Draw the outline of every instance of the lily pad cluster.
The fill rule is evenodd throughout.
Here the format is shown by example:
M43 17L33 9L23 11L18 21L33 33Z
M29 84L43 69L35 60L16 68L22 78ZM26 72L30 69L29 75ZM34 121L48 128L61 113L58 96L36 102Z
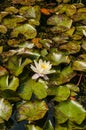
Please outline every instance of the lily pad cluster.
M81 89L84 85L84 90L86 90L85 80L83 81L82 77L86 78L86 15L86 6L81 3L72 3L68 0L58 1L60 0L55 1L37 0L10 0L10 5L12 6L7 6L0 10L0 130L7 130L15 125L9 122L11 120L18 123L23 121L27 121L25 126L26 130L80 130L78 129L85 130L86 128L86 109L84 105L78 100ZM3 6L4 1L1 5Z

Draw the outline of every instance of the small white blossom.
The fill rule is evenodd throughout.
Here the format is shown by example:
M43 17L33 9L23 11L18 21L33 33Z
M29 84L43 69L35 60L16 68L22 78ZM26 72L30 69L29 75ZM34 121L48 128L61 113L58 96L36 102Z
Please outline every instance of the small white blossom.
M49 61L47 62L48 61L43 61L40 59L38 63L35 61L34 62L35 66L31 65L31 69L36 73L32 76L32 79L36 79L40 77L43 77L44 79L48 79L47 74L54 73L55 71L56 70L51 70L52 66L52 63L51 65Z

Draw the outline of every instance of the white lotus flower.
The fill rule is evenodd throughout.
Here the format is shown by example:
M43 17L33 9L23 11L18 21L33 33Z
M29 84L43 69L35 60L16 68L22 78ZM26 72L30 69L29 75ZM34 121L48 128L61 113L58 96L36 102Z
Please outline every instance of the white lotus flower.
M43 77L44 79L48 79L47 74L54 73L55 71L56 70L51 70L52 66L53 65L49 63L51 62L47 61L49 62L43 61L40 59L38 63L35 61L34 62L35 66L31 65L31 69L36 73L32 76L32 79L36 79L40 77Z

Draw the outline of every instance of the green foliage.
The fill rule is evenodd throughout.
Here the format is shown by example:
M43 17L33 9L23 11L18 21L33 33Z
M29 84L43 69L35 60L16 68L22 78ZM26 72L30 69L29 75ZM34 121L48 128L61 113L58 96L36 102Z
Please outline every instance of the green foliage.
M25 125L26 130L80 130L78 129L85 130L86 128L86 78L86 16L86 6L84 1L76 0L78 1L72 0L23 0L5 0L0 2L0 130L7 130L15 125L15 121L16 122L28 121ZM12 120L13 124L9 121Z

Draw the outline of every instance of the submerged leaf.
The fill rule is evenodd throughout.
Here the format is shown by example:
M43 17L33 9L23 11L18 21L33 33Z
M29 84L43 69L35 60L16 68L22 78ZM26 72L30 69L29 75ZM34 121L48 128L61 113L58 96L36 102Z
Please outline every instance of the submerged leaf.
M35 101L33 102L26 102L17 106L17 120L19 121L26 120L33 121L38 120L42 118L43 118L46 113L48 109L48 108L45 102L43 101Z
M19 26L18 26L15 28L14 29L11 33L11 36L14 37L18 37L19 33L20 34L24 35L26 39L31 39L36 37L37 33L35 28L29 24L24 24Z

